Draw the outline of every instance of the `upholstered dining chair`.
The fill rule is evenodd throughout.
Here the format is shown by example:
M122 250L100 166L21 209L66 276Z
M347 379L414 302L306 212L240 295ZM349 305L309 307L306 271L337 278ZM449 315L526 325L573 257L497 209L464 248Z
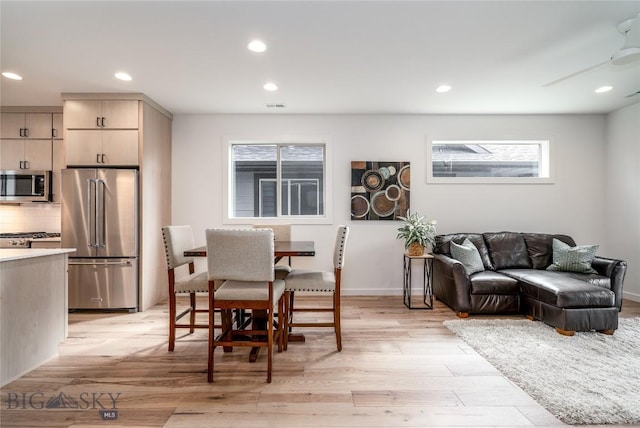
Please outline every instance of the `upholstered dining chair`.
M290 272L285 279L285 306L284 349L287 350L290 330L295 327L334 327L336 338L337 350L342 351L340 302L341 296L341 276L345 263L346 245L350 227L340 225L337 229L333 258L333 271L329 272L295 269ZM332 298L332 306L294 308L294 301L291 297L294 292L302 292L330 294ZM294 318L295 312L332 312L334 319L330 322L297 322Z
M209 328L209 323L196 324L196 313L209 313L208 308L202 309L196 309L196 293L208 293L208 275L206 270L195 270L194 258L184 257L184 251L195 247L193 234L190 226L186 225L163 226L162 231L167 264L168 272L169 298L169 336L168 351L174 351L176 336L176 329L188 328L191 335L196 328ZM190 306L177 315L176 296L181 294L188 294L190 299ZM178 323L178 321L189 313L189 324Z
M267 383L271 382L273 352L274 341L278 342L278 353L283 349L284 280L275 279L274 268L274 235L271 229L207 229L206 234L209 283L209 317L208 382L213 382L215 348L221 346L230 349L234 347L260 347L267 348ZM222 310L223 314L235 309L252 310L252 328L239 331L234 330L230 317L222 316L222 332L219 336L214 335L213 312L216 308ZM224 282L214 294L214 278L226 278ZM277 311L278 323L273 321Z
M275 225L269 225L261 224L259 225L253 225L253 228L262 229L272 229L274 233L274 239L280 241L291 241L291 225L287 224ZM276 279L284 279L288 274L291 270L291 258L289 255L288 260L286 265L282 264L278 264L274 266L275 271L275 275Z

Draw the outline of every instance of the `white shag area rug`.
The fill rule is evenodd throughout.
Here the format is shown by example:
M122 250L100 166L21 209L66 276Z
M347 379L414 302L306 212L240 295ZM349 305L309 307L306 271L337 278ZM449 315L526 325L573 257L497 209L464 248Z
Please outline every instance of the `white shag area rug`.
M444 325L457 335L539 403L559 419L568 424L640 424L640 318L620 318L618 330L611 336L593 332L579 332L571 337L560 335L551 327L541 322L522 320L489 320L467 319L445 321Z

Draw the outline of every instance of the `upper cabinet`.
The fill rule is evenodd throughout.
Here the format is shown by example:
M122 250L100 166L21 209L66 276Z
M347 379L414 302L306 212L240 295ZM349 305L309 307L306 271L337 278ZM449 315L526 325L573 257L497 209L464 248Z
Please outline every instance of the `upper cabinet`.
M4 139L0 142L0 170L52 170L52 144L51 139L47 140L28 140L22 139L18 140Z
M61 113L54 113L52 116L52 137L57 140L62 140L63 138L63 114Z
M65 125L66 129L138 129L139 125L138 114L138 100L66 100L64 105Z
M139 134L137 130L103 130L99 131L87 130L71 130L67 129L65 143L66 151L66 165L71 166L139 166L138 147Z
M113 166L126 167L139 166L139 99L111 99L107 100L85 99L64 99L65 157L67 166Z
M8 113L2 112L0 122L0 138L7 139L18 139L22 138L37 139L49 139L53 138L53 134L52 113L34 113L10 112Z

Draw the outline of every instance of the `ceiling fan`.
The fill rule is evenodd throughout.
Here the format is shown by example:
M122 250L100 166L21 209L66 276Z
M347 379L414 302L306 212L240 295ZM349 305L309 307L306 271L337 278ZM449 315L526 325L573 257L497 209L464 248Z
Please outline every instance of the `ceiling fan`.
M616 52L607 60L597 64L573 73L555 80L543 85L543 87L548 87L569 79L592 70L608 64L616 65L624 65L640 61L640 13L634 17L619 23L616 28L618 32L625 36L625 41L621 49Z

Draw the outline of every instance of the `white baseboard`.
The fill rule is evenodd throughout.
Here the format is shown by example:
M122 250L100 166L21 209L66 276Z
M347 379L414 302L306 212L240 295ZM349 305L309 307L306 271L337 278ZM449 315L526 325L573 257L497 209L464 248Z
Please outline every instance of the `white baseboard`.
M366 288L356 289L350 288L348 289L342 288L341 292L342 296L402 296L402 287L400 286L399 288L377 289L372 289ZM421 291L415 291L415 293L421 293Z
M636 302L640 302L640 294L636 293L624 292L623 290L623 298L626 299Z

